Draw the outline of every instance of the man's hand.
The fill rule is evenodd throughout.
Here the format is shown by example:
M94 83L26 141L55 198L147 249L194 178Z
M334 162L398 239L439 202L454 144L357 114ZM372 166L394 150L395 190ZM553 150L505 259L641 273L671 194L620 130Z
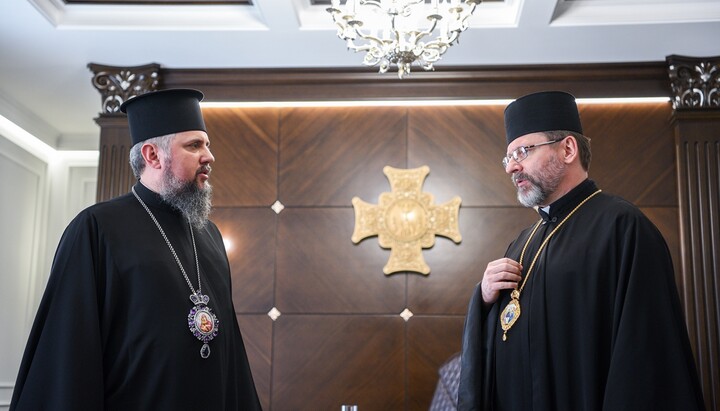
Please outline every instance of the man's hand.
M481 285L483 301L487 304L493 304L498 298L501 290L518 288L518 284L521 279L521 272L522 266L517 262L508 258L502 258L489 263L484 273Z

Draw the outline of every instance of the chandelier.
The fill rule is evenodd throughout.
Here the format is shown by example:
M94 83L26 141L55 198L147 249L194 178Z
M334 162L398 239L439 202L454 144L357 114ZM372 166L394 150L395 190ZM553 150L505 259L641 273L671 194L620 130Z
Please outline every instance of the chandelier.
M347 43L347 48L359 52L366 52L363 64L370 66L379 66L379 73L386 73L392 64L397 66L399 79L411 72L411 63L415 63L425 70L433 70L433 63L437 62L450 46L458 42L460 33L468 28L468 19L482 0L430 0L429 4L422 0L346 0L342 6L340 0L331 0L331 7L327 8L338 28L337 35Z

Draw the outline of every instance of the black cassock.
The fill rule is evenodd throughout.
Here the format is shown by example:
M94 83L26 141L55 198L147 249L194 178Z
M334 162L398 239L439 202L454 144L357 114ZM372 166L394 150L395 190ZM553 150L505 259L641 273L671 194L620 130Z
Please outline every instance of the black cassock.
M229 265L220 232L211 221L203 230L194 230L201 274L202 292L211 298L208 305L219 320L219 333L209 344L211 351L209 358L203 359L200 354L202 344L188 329L188 315L194 304L189 299L191 292L159 230L134 196L130 193L92 206L81 212L67 227L58 246L47 287L39 308L22 361L10 408L19 411L44 409L73 411L82 410L260 410L260 406L233 306ZM176 251L193 285L197 290L197 275L189 227L181 214L162 202L158 195L138 183L134 188L156 217Z
M510 292L502 292L498 302L489 307L483 307L480 285L476 287L467 314L463 339L462 367L459 394L459 410L568 410L575 411L604 410L609 411L634 410L704 410L702 395L676 287L671 258L665 242L658 230L635 206L617 197L599 193L578 209L551 238L541 253L520 297L521 316L507 333L507 341L503 341L499 317L510 299ZM579 203L597 190L594 182L587 180L550 206L550 211L529 243L523 259L523 278L542 241ZM532 229L530 226L509 247L505 256L517 261Z

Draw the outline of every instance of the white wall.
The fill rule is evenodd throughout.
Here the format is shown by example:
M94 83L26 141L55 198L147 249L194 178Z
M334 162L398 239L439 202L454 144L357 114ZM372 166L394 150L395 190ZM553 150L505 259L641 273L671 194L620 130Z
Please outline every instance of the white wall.
M42 153L38 153L8 136L0 129L0 204L0 331L0 411L7 411L19 366L35 313L44 289L55 248L65 226L81 209L94 202L97 170L97 152L67 152L50 150Z

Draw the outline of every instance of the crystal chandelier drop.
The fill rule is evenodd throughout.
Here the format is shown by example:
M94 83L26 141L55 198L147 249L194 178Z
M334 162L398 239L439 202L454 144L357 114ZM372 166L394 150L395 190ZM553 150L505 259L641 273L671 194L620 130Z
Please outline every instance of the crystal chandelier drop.
M348 0L343 6L339 0L331 0L331 7L327 8L338 28L337 36L346 41L348 48L357 52L365 51L364 64L370 66L379 65L379 73L386 73L392 64L397 65L399 79L410 73L412 62L427 70L433 70L433 63L437 62L450 46L458 42L460 33L468 28L468 19L482 0L431 0L426 5L425 0Z

